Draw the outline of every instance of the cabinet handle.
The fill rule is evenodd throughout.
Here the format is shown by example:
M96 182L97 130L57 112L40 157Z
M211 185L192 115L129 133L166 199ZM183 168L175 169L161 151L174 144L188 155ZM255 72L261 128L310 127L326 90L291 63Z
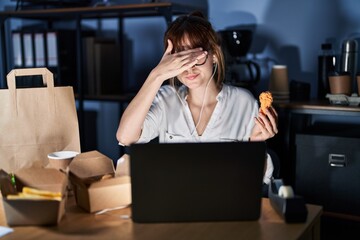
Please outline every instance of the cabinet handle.
M329 154L329 162L330 166L335 167L345 167L346 165L346 155L340 154Z

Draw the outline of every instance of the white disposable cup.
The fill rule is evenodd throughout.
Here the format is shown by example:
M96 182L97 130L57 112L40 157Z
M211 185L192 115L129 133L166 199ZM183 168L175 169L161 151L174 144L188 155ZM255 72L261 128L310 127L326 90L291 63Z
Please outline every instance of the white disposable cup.
M59 151L57 152L53 152L48 154L49 166L50 167L52 168L66 170L73 158L79 154L78 152L72 151Z

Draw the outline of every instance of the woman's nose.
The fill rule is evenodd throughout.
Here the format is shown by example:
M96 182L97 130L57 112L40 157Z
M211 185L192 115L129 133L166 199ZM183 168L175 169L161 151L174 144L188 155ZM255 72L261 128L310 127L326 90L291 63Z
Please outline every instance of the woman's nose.
M190 74L194 71L193 70L196 66L195 65L193 66L183 72L187 75Z
M193 72L192 71L196 68L196 65L193 65L190 69L189 67L189 71Z

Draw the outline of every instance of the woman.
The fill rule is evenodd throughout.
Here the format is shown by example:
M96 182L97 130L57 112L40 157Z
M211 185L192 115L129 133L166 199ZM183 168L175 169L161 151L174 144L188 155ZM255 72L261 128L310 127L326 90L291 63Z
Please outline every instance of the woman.
M257 101L247 90L237 87L227 85L223 83L225 72L224 59L219 39L210 22L206 20L200 12L195 12L189 15L178 17L169 27L164 35L165 52L159 64L152 70L139 91L123 113L116 136L121 145L129 145L136 142L147 142L159 136L159 142L177 142L246 141L263 141L272 137L278 132L277 125L277 112L271 107L264 113L260 112ZM266 170L263 183L269 183L273 168L271 160L268 155ZM170 84L164 84L165 80L170 80Z

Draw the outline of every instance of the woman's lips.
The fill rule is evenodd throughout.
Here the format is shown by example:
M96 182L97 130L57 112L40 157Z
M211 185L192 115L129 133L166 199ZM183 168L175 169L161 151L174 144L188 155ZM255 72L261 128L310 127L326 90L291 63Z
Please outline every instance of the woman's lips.
M199 74L194 74L190 75L186 76L186 77L188 80L192 80L196 78Z

